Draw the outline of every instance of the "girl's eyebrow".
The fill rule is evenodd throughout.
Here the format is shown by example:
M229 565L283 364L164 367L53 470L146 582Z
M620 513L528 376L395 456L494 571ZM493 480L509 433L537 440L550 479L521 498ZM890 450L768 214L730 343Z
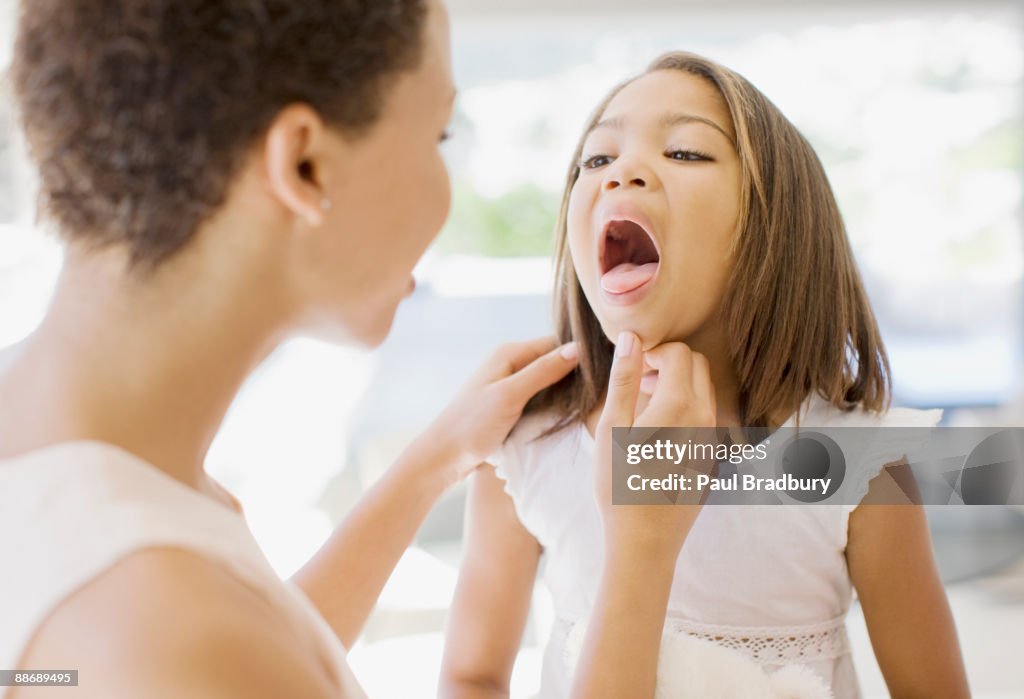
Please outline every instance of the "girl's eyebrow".
M711 127L719 132L733 145L734 140L725 129L712 120L701 116L682 113L666 113L660 119L658 123L661 128L670 128L681 124L692 123L701 123ZM594 125L590 132L605 128L616 130L622 130L625 125L625 117L614 117L601 120Z

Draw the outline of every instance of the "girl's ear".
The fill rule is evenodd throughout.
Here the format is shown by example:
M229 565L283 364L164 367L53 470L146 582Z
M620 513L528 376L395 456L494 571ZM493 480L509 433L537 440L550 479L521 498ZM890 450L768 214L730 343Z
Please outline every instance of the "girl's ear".
M319 114L306 104L294 104L283 109L275 118L267 132L264 144L265 174L271 190L283 206L308 225L315 228L323 225L326 212L332 207L323 183L327 131Z

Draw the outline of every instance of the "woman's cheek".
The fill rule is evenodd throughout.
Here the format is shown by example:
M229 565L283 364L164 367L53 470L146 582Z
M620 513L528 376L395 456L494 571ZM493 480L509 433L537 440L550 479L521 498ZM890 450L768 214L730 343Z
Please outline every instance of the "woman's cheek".
M439 230L447 220L450 213L452 201L452 192L449 172L443 159L440 159L440 166L437 178L439 185L440 192L439 197L440 202L438 223L437 226Z
M430 212L422 217L429 231L431 241L437 236L447 220L450 212L452 194L451 190L450 177L445 161L439 152L434 147L433 158L426 158L433 161L433 166L423 180L428 184L420 190L425 192L427 200L420 212Z

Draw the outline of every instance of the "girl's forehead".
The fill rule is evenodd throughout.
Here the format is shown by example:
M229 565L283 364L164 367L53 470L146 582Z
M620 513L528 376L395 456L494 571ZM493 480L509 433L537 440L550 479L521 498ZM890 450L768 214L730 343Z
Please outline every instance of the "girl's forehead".
M730 138L734 137L731 118L723 98L714 85L704 78L679 70L660 70L642 75L624 86L610 101L599 119L599 124L623 128L635 127L646 128L664 123L676 116L692 116L701 121L706 120L718 125Z

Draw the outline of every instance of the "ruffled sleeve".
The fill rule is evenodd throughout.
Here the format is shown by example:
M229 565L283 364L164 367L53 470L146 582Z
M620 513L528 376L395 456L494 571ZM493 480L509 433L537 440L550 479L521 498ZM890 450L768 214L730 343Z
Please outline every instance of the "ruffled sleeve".
M563 440L541 437L554 423L552 416L547 414L531 414L521 419L501 447L486 460L494 467L495 475L504 482L504 492L510 496L521 523L536 536L547 521L550 513L550 504L547 500L553 473L558 470L551 465L562 461L559 450Z
M513 433L506 440L501 447L488 458L487 462L493 466L495 475L504 482L504 491L515 500L522 491L522 465L518 451L518 441Z
M882 428L876 431L879 436L866 452L856 469L850 474L852 489L847 503L842 505L841 535L843 548L847 541L849 517L867 494L872 480L879 474L884 466L899 461L927 438L927 430L936 426L942 418L943 410L939 409L923 410L904 408L894 408L878 418L877 427ZM888 429L888 428L920 428L911 430Z
M519 508L530 495L537 465L538 451L537 446L534 442L553 422L553 416L543 413L529 415L521 418L500 448L486 460L494 467L496 475L505 482L504 491L511 496Z

